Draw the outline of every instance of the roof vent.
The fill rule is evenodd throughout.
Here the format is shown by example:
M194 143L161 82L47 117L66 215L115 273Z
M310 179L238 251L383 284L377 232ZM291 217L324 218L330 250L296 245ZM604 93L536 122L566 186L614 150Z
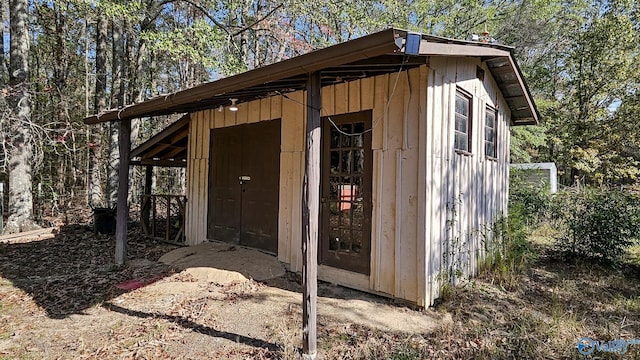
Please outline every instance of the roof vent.
M485 31L480 35L476 34L472 34L467 37L467 40L470 41L484 43L493 44L497 44L497 40L489 36L489 32Z

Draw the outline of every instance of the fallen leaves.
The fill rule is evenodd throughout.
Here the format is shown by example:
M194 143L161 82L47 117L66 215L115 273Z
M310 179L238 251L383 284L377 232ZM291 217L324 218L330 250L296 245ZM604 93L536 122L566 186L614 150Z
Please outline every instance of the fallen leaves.
M170 268L152 261L141 266L128 266L118 267L113 265L114 251L114 242L112 237L93 233L89 226L67 226L60 229L54 238L34 241L19 241L9 244L0 244L0 273L2 277L29 295L36 304L52 318L63 318L71 314L80 313L93 306L122 293L122 290L116 289L113 285L132 279L141 279L146 282L163 276L170 273ZM172 248L154 241L144 238L133 231L129 234L129 257L155 258Z

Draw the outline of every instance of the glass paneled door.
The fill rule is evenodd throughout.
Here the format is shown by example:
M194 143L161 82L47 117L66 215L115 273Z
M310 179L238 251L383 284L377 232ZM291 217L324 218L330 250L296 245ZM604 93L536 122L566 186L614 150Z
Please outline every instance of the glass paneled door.
M322 183L322 222L320 263L334 267L369 275L370 269L372 185L371 111L362 112L325 117L321 120L323 124Z

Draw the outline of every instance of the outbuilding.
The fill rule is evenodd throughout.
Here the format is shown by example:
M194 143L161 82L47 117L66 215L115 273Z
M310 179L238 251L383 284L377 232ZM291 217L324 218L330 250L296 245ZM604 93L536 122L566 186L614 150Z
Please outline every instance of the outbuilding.
M189 246L208 241L221 241L259 249L273 254L293 272L303 271L303 185L305 170L305 121L309 111L320 111L320 181L318 263L319 279L429 307L438 296L441 283L475 275L484 257L492 223L507 212L510 126L538 123L538 113L510 47L491 43L455 40L389 29L230 77L87 118L87 124L180 113L186 117L134 151L135 160L146 165L167 165L172 161L187 168L185 237ZM319 81L319 96L308 97L312 73Z

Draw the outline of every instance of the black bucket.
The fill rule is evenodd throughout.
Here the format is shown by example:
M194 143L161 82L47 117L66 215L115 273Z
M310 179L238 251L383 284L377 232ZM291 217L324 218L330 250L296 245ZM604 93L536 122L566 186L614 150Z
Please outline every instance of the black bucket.
M94 231L97 233L110 235L115 234L116 226L116 209L108 208L93 208L94 222Z

